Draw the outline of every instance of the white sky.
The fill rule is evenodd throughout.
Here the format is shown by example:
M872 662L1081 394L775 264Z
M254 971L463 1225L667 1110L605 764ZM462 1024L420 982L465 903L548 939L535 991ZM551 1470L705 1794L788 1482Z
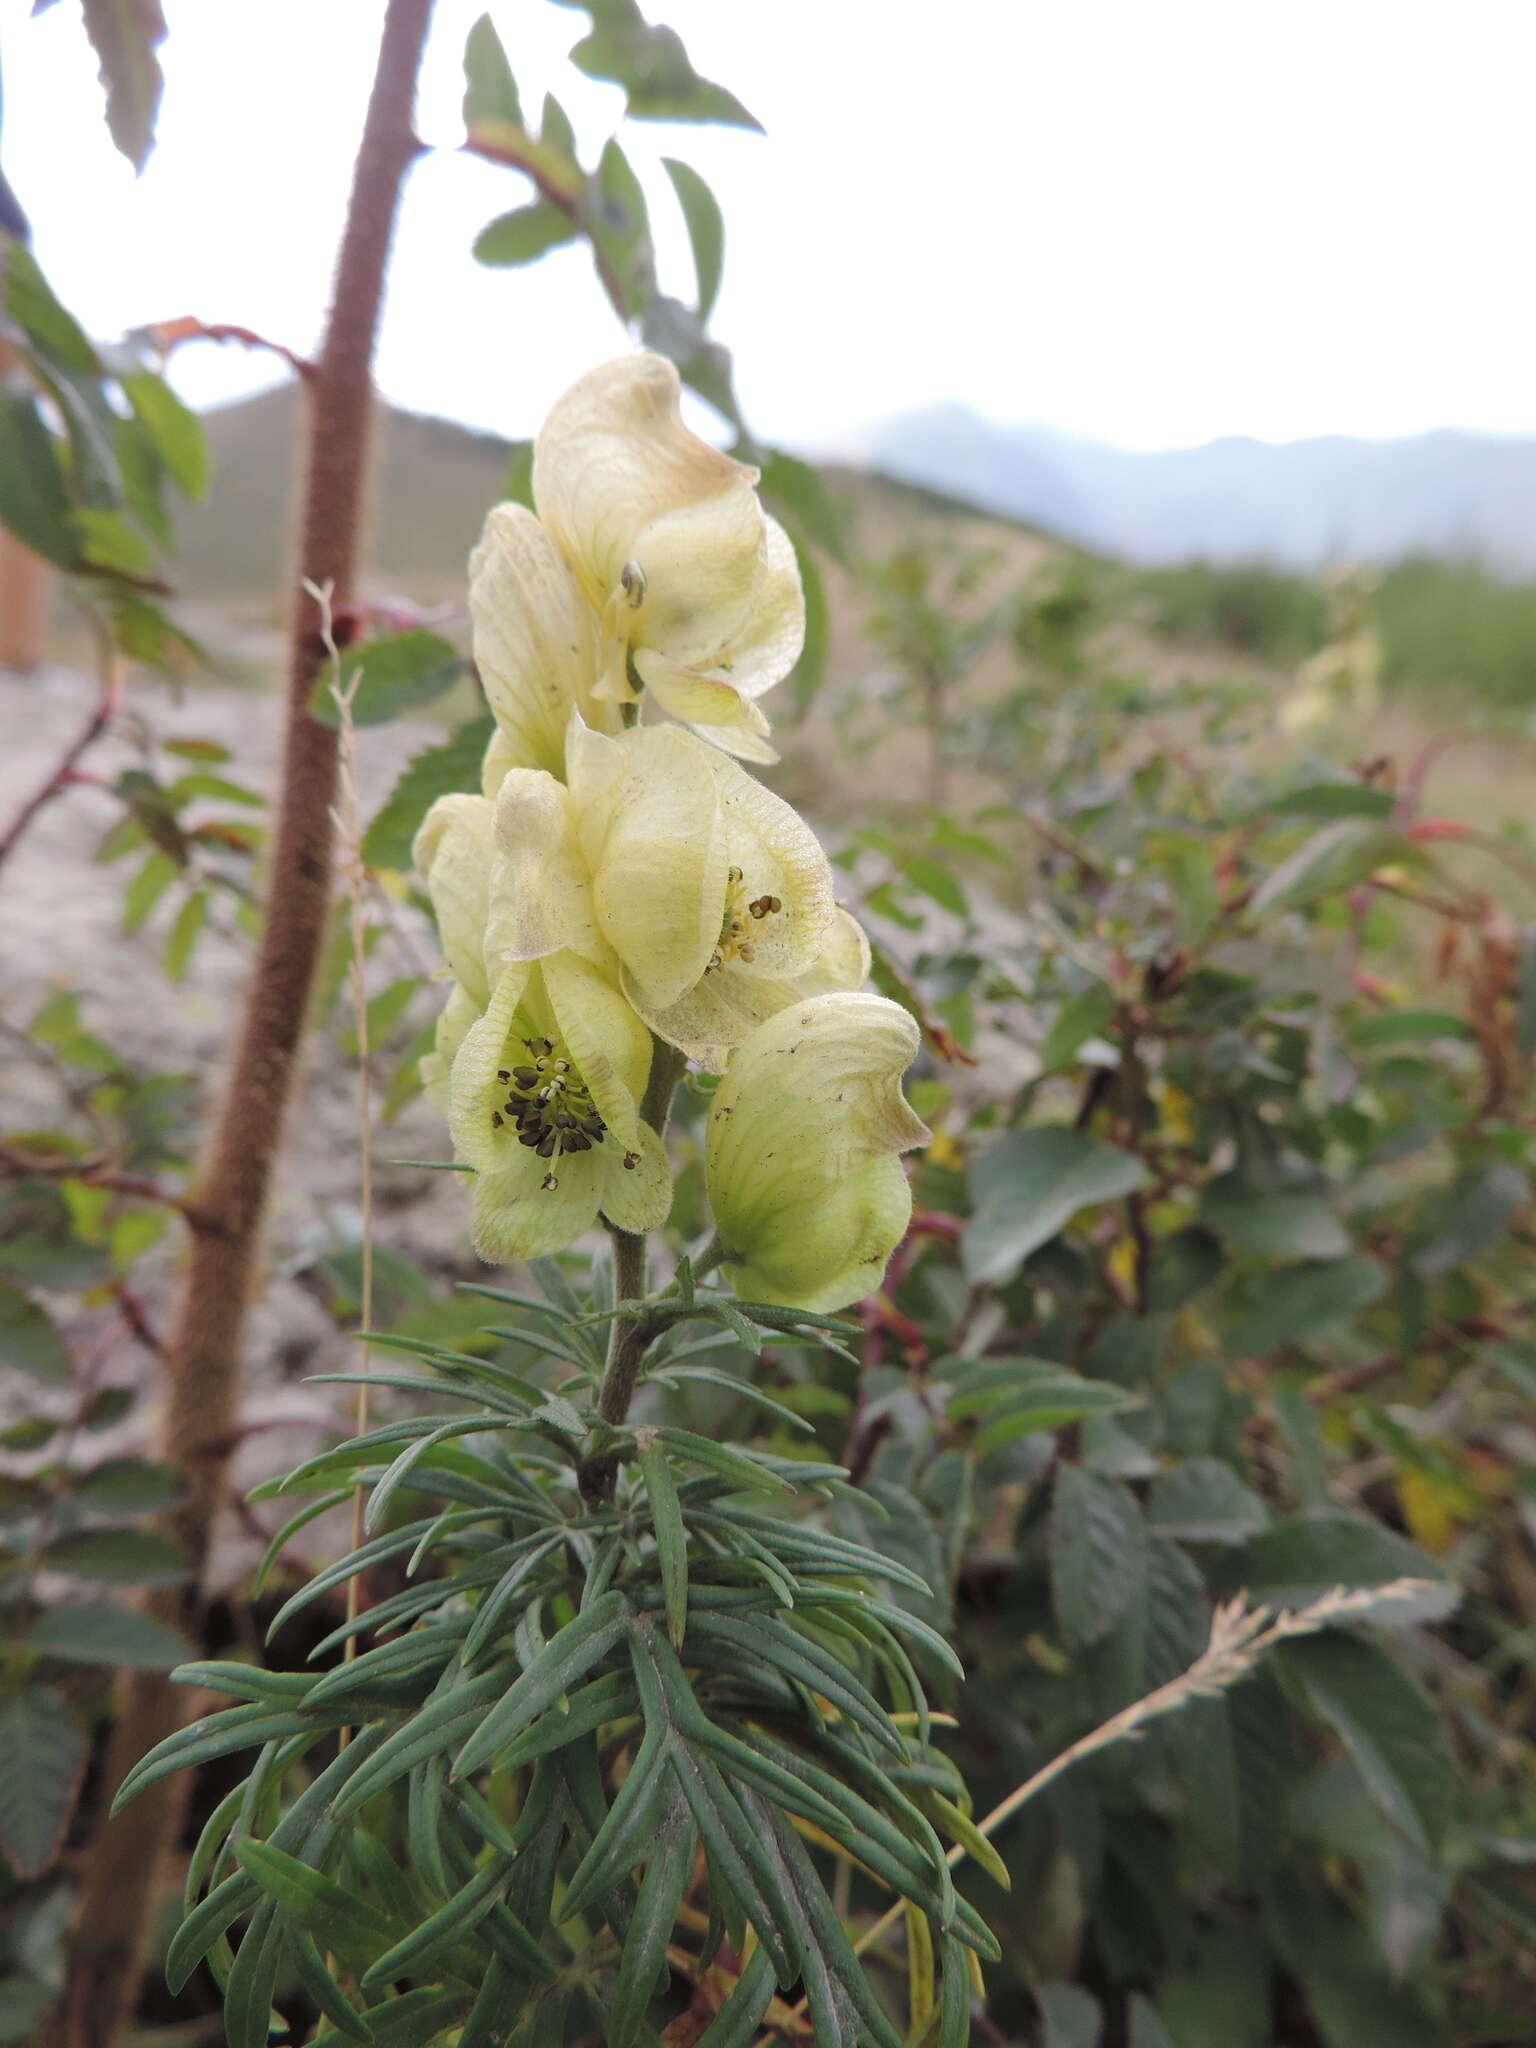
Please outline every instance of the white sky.
M835 0L648 0L648 13L679 28L699 69L739 92L769 134L636 123L632 150L662 228L675 218L660 155L687 156L715 185L728 219L727 271L714 331L735 350L745 411L763 435L816 449L851 444L861 424L938 399L1151 448L1241 431L1278 439L1331 430L1381 436L1439 425L1536 430L1536 269L1530 259L1536 152L1530 109L1536 23L1526 0ZM5 119L0 158L33 221L38 252L63 296L98 334L190 311L310 347L318 333L381 0L171 0L160 146L139 182L106 142L92 61L73 0L32 19L23 0L0 0ZM485 0L438 0L419 126L442 149L412 173L378 370L393 400L510 434L526 433L570 377L623 345L583 254L566 248L528 271L482 271L468 253L478 227L528 195L519 176L456 154L463 37ZM562 64L585 17L539 0L490 0L530 108L553 86L590 147L614 126L620 99ZM271 359L199 346L178 358L177 382L196 403L234 396L272 380ZM680 296L691 283L684 243L673 233L662 242Z

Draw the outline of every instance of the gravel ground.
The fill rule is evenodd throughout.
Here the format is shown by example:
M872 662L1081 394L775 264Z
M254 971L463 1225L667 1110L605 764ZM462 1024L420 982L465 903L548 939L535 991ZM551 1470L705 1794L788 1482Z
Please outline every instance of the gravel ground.
M204 1111L215 1097L224 1052L249 971L252 944L232 922L205 928L184 983L175 987L163 972L160 947L175 904L168 896L138 935L123 930L122 890L138 858L105 868L91 858L121 807L106 791L84 783L66 790L39 813L0 873L0 1021L23 1026L50 993L67 987L80 995L82 1022L138 1065L193 1075ZM239 1490L311 1453L344 1394L302 1385L305 1374L344 1367L348 1348L305 1272L323 1254L358 1235L356 1074L329 1034L312 1033L299 1093L280 1158L262 1282L249 1326L244 1439L234 1474ZM207 687L172 693L148 681L80 766L109 782L121 769L142 765L144 736L216 739L232 749L231 774L270 795L278 740L279 706L270 695ZM95 705L94 683L56 667L25 677L0 670L0 830L49 775ZM377 1175L382 1237L393 1247L438 1269L465 1269L462 1199L448 1177L382 1167ZM71 1347L106 1381L142 1384L149 1391L113 1436L92 1440L93 1455L152 1447L156 1425L152 1354L125 1333L115 1313L85 1307L70 1322ZM58 1098L47 1074L7 1036L0 1044L0 1130L56 1121ZM402 722L360 734L359 795L365 818L387 792L406 757L436 736L432 728ZM445 1137L436 1118L418 1099L377 1138L384 1157L442 1157ZM135 1268L134 1282L155 1328L169 1319L175 1260L174 1231ZM244 1517L233 1514L212 1570L216 1583L235 1577L248 1560L252 1534ZM34 1410L49 1398L28 1382L0 1407ZM417 949L426 965L433 951L425 936ZM403 972L398 954L387 974Z

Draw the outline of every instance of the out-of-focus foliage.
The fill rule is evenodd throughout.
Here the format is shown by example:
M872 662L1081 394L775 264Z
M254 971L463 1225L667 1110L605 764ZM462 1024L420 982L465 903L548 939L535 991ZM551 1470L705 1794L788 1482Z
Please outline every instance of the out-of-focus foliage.
M1523 2040L1536 1990L1531 1204L1536 993L1527 839L1425 814L1427 758L1276 729L1277 663L1288 673L1329 644L1322 591L1262 568L1123 571L1056 549L1025 573L990 546L917 517L861 554L812 470L750 440L710 321L724 258L720 209L690 165L666 163L696 269L686 298L660 292L644 192L617 140L584 166L557 101L528 116L495 30L479 22L465 54L469 146L528 180L532 196L485 228L479 260L513 266L581 240L627 333L665 352L723 420L800 546L812 632L796 682L810 752L828 733L844 894L876 936L875 983L918 1016L929 1048L916 1100L932 1128L911 1236L854 1326L753 1307L694 1281L706 1085L685 1096L670 1261L634 1428L604 1435L589 1405L605 1324L602 1265L545 1263L486 1304L379 1240L375 1434L311 1460L258 1581L216 1610L190 1675L245 1700L149 1768L199 1764L187 1915L168 1954L179 2040L217 2039L201 1956L225 1990L230 2041L487 2042L515 2003L527 2042L808 2039L767 1973L801 1974L819 2040L1023 2041L1035 2048L1411 2048ZM110 1672L171 1665L187 1647L134 1611L131 1591L181 1569L167 1530L185 1478L141 1454L133 1379L153 1384L156 1327L141 1290L187 1227L188 1082L126 1061L62 993L3 1027L25 1085L0 1141L0 1345L20 1388L0 1422L0 2040L29 2041L59 1986L78 1793L111 1719ZM122 657L175 668L189 647L163 609L172 509L204 488L203 441L145 350L90 343L16 243L4 251L0 517L61 570ZM215 922L248 937L265 814L241 760L196 735L156 744L147 728L98 854L124 866L123 920L180 980ZM488 722L478 713L420 752L366 826L368 1040L385 1121L409 1101L431 1032L424 905L405 880L411 836L434 796L476 786ZM1073 1767L982 1843L976 1821L1070 1743L1193 1662L1215 1601L1243 1590L1280 1608L1410 1576L1419 1598L1280 1649L1256 1675ZM1493 703L1529 697L1530 596L1447 565L1403 565L1371 594L1388 680L1459 685ZM362 725L473 696L456 624L362 606L342 624ZM751 122L739 101L695 72L675 37L624 1L590 6L576 64L624 87L631 117ZM306 1575L290 1538L368 1485L365 1617L346 1620L347 1554ZM153 10L122 8L145 32L110 80L122 146L141 159L152 115ZM304 1276L340 1326L357 1318L362 1247L350 1236L313 1255ZM331 1058L357 1052L339 1005L353 940L340 916L317 1005ZM845 672L822 680L828 606L815 553L866 631ZM899 789L847 765L917 725L923 771ZM584 1500L573 1474L594 1452L623 1466L612 1503ZM1200 681L1136 643L1149 627L1198 647ZM867 1968L850 1953L898 1897L912 1901ZM942 1848L966 1848L952 1905Z

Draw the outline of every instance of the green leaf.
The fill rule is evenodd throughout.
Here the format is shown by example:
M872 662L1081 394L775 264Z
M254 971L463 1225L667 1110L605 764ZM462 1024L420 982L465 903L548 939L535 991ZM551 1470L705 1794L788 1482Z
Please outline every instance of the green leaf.
M669 26L646 24L635 0L594 0L586 7L593 21L593 31L570 51L570 61L587 76L616 83L626 90L626 111L631 118L722 123L759 129L761 125L728 90L702 78L693 68L680 37Z
M1405 1008L1366 1018L1353 1026L1349 1033L1350 1041L1357 1048L1372 1049L1444 1039L1469 1040L1475 1035L1466 1020L1453 1013L1423 1008Z
M97 57L106 94L106 119L113 142L138 172L142 172L155 139L155 126L163 84L156 48L166 31L158 0L83 0L85 27Z
M697 1837L681 1794L677 1794L647 1863L634 1914L624 1944L617 1982L607 2016L609 2048L637 2048L644 2016L659 1981L665 1982L668 1973L666 1950L672 1938L677 1911L692 1874Z
M81 542L55 440L43 424L31 394L0 385L0 521L37 554L67 570L78 567L82 557Z
M965 1271L972 1281L998 1283L1012 1279L1025 1259L1053 1239L1081 1209L1126 1195L1145 1184L1147 1168L1136 1156L1061 1125L1010 1133L985 1153L969 1176L975 1208L962 1241Z
M7 310L39 353L54 367L94 379L100 377L101 367L97 352L76 319L56 297L32 251L22 242L9 240L4 247L4 295Z
M645 194L618 140L611 138L604 148L595 177L590 182L583 211L586 229L601 266L605 266L616 308L624 319L635 319L647 312L657 292Z
M1157 1475L1146 1498L1146 1520L1157 1533L1185 1541L1227 1545L1241 1543L1268 1527L1269 1515L1263 1500L1246 1485L1223 1459L1195 1456Z
M1529 1177L1510 1161L1492 1160L1472 1168L1436 1194L1420 1224L1411 1258L1414 1272L1425 1280L1439 1279L1481 1254L1504 1234L1515 1214L1530 1197Z
M470 1935L486 1916L501 1903L515 1857L505 1852L492 1852L487 1862L451 1898L369 1967L362 1980L365 1988L392 1982L404 1976L424 1976L435 1970L446 1951Z
M688 1596L687 1533L667 1453L653 1432L644 1428L636 1434L638 1458L650 1505L661 1574L669 1636L675 1648L681 1648L687 1624Z
M531 263L552 249L579 239L580 225L565 210L547 200L541 199L501 215L487 224L476 237L472 251L475 261L490 267L513 267Z
M502 123L521 128L524 124L520 96L505 48L489 15L483 15L471 26L464 52L465 89L462 109L465 128L472 132L484 123Z
M165 893L182 872L182 862L157 846L149 854L128 885L123 897L123 930L128 933L136 932L143 926Z
M1129 2008L1129 2031L1128 2048L1175 2048L1172 2040L1152 2003L1139 1992L1131 1996Z
M1271 910L1296 908L1326 896L1340 894L1366 878L1377 867L1391 863L1418 862L1416 845L1402 834L1383 825L1350 816L1321 828L1275 868L1255 890L1250 906L1255 916Z
M47 1543L42 1556L47 1568L81 1579L152 1585L176 1582L186 1576L186 1554L175 1538L157 1531L129 1527L69 1532Z
M1089 1379L1053 1363L1029 1359L989 1358L979 1364L958 1370L947 1409L953 1419L979 1414L986 1419L976 1439L976 1450L985 1453L1037 1431L1053 1430L1095 1414L1113 1412L1137 1405L1137 1396L1114 1383Z
M313 1940L303 1930L290 1927L285 1930L287 1948L300 1984L323 2016L331 2020L346 2038L366 2044L373 2043L373 2032L366 2019L347 1997Z
M1282 1607L1306 1606L1335 1587L1366 1590L1404 1577L1432 1582L1420 1599L1386 1603L1371 1617L1377 1621L1402 1623L1445 1616L1457 1605L1459 1594L1436 1561L1407 1540L1373 1522L1334 1510L1323 1510L1286 1517L1256 1536L1222 1573L1233 1589L1248 1588L1256 1600Z
M1197 1220L1238 1249L1273 1257L1328 1260L1344 1258L1351 1250L1352 1242L1326 1195L1313 1189L1265 1190L1246 1186L1237 1174L1226 1174L1207 1184L1197 1206Z
M1103 2015L1097 2000L1079 1986L1063 1982L1043 1984L1036 1994L1042 2021L1042 2048L1098 2048L1102 2035Z
M1242 1287L1233 1304L1236 1314L1230 1333L1230 1348L1244 1355L1262 1358L1288 1344L1307 1344L1377 1300L1385 1290L1386 1280L1381 1266L1373 1258L1357 1256L1321 1263L1284 1267L1256 1277Z
M697 285L696 310L700 324L706 324L712 314L722 278L724 255L724 220L719 204L707 183L691 165L678 159L661 159L670 178L684 216L693 258ZM772 489L764 473L763 484L771 494Z
M424 629L413 628L367 642L359 652L345 651L341 657L341 686L344 691L358 678L352 702L352 723L360 727L384 723L448 690L464 672L463 659L454 647L440 636ZM340 714L333 695L331 670L324 670L312 689L308 707L310 716L324 725L338 726Z
M929 856L916 853L902 861L901 872L918 890L951 914L964 919L970 917L967 899L960 884L950 870Z
M761 473L760 490L769 504L783 509L821 549L837 561L844 562L846 551L841 521L818 468L780 449L760 449L755 458ZM939 827L944 821L938 820L933 835L943 843ZM974 835L958 834L962 843ZM991 843L981 839L983 847Z
M426 749L407 764L388 799L367 828L362 842L362 855L367 866L407 871L411 864L411 843L428 809L439 796L457 791L479 791L482 758L496 725L488 712L465 723L445 742Z
M1109 1023L1115 1013L1115 998L1104 983L1093 983L1067 999L1055 1017L1042 1045L1040 1055L1042 1072L1052 1072L1067 1064L1085 1041L1101 1033Z
M1282 1643L1274 1655L1283 1686L1338 1736L1383 1814L1419 1849L1432 1849L1444 1834L1456 1802L1456 1776L1437 1707L1389 1655L1361 1636L1326 1634Z
M185 1496L185 1482L179 1469L171 1464L127 1456L108 1460L79 1475L72 1486L75 1505L92 1513L152 1514L176 1505Z
M1303 816L1384 820L1391 816L1397 802L1393 792L1352 782L1329 782L1303 786L1276 797L1266 798L1258 809Z
M61 1338L48 1314L19 1287L0 1278L0 1364L44 1382L57 1385L67 1384L70 1376L69 1360Z
M791 537L800 574L805 605L805 639L789 680L797 712L803 713L814 699L824 681L830 630L829 613L824 582L819 567L797 534L792 533Z
M747 2048L756 2036L774 1990L773 1965L765 1949L757 1946L733 1989L697 2042L694 2048Z
M18 1879L38 1877L52 1864L62 1842L86 1759L86 1743L64 1697L50 1687L30 1685L0 1700L0 1854Z
M602 1594L559 1631L476 1726L455 1760L454 1776L463 1777L486 1763L574 1685L614 1646L629 1625L629 1611L624 1596L616 1590Z
M771 1470L757 1457L687 1429L668 1427L658 1431L660 1437L680 1458L718 1472L743 1489L775 1493L795 1491L792 1481Z
M392 1936L391 1922L364 1899L300 1859L266 1842L248 1838L236 1841L233 1852L241 1866L286 1913L319 1936L329 1946L352 1955L371 1953Z
M1145 1576L1146 1539L1137 1505L1122 1485L1066 1463L1059 1466L1052 1495L1050 1568L1053 1604L1064 1641L1076 1651L1100 1641L1138 1599Z
M121 378L122 389L151 437L163 466L185 495L198 502L205 498L209 480L209 452L203 427L198 415L185 405L164 378L149 372L133 372Z
M163 951L163 965L167 976L173 983L180 983L184 978L211 904L211 891L199 885L185 897L176 914L166 939Z
M103 1601L89 1601L50 1609L36 1618L26 1632L25 1645L36 1653L63 1662L147 1670L169 1670L193 1654L193 1646L180 1632L144 1614Z

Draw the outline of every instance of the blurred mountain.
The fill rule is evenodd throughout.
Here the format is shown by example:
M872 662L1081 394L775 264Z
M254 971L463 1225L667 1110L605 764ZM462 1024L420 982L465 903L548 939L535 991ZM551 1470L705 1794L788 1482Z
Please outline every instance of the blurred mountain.
M381 406L376 421L376 458L367 516L366 557L375 587L408 589L417 597L462 590L466 561L488 506L503 496L513 445L454 423ZM180 517L175 580L184 594L199 600L275 597L287 566L284 555L291 509L296 501L300 390L290 383L203 414L213 476L207 502Z
M1142 562L1257 559L1309 570L1339 557L1385 563L1411 555L1470 558L1507 574L1536 572L1536 439L1445 430L1386 442L1331 436L1279 444L1237 437L1167 452L1131 452L1035 426L1000 426L961 406L944 404L903 415L876 429L866 442L867 459L882 470L1041 526L1102 553Z

